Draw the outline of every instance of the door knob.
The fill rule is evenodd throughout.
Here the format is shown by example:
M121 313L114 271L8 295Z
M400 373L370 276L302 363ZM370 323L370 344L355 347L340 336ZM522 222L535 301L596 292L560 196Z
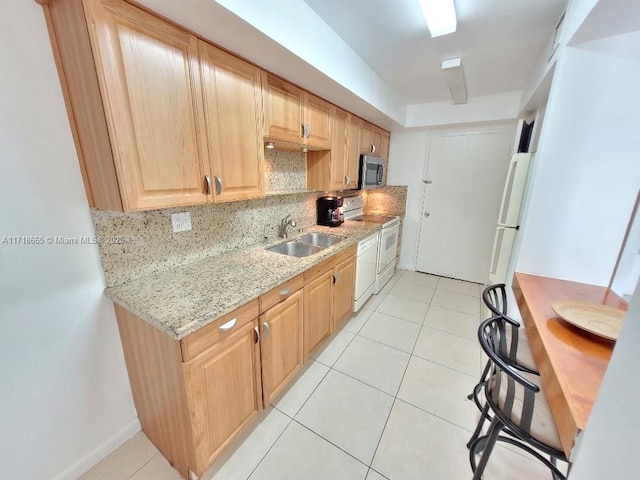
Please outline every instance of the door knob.
M429 212L424 212L424 214L423 214L425 218L427 218L431 215L430 214Z

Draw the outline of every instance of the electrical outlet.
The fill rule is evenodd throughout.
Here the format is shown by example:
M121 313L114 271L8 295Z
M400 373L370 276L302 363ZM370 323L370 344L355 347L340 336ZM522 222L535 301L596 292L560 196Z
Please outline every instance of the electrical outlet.
M174 234L176 232L189 231L192 229L190 213L188 212L181 213L177 213L171 214L172 225Z

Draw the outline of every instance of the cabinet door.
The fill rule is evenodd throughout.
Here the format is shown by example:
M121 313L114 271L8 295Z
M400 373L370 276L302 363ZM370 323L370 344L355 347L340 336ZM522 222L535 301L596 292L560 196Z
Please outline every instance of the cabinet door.
M359 165L360 159L360 133L362 121L359 117L350 114L348 118L347 133L347 140L346 169L346 174L349 178L348 188L357 188L358 186Z
M85 2L87 17L107 121L124 210L141 210L207 202L204 178L204 162L207 157L200 94L196 38L180 29L122 1L116 0L103 0L102 5L98 2Z
M191 413L197 474L201 475L224 445L230 442L236 432L255 418L262 407L262 399L260 369L260 350L257 341L257 321L255 320L241 328L233 335L215 345L184 366Z
M373 155L377 156L381 156L381 146L382 130L379 128L374 126L373 131L372 143L372 147Z
M325 339L329 337L332 331L333 307L333 270L330 270L304 286L304 350L305 358L308 358Z
M305 122L308 127L308 134L305 143L310 146L318 148L331 149L332 137L332 116L334 108L330 103L311 94L307 93L306 112Z
M344 321L350 317L353 312L354 302L356 262L356 257L353 256L336 266L334 270L334 277L335 281L334 288L335 328L339 327Z
M390 132L382 131L380 145L380 157L384 159L388 159L389 157L390 136Z
M269 404L287 385L303 364L303 293L300 289L284 301L273 307L261 316L260 320L261 326L261 347L263 394L265 406Z
M333 139L331 150L331 183L330 190L341 190L346 188L352 179L348 178L347 167L347 121L348 113L341 109L337 109L334 116Z
M360 153L367 155L372 155L374 152L373 144L374 138L374 126L366 121L363 121L360 131Z
M265 135L269 138L293 142L299 144L303 143L303 132L305 101L306 93L301 89L263 71L262 76L262 82L265 116Z
M263 108L260 69L203 41L199 41L200 65L201 70L205 117L208 136L208 148L211 160L212 187L214 201L218 202L250 199L264 196Z

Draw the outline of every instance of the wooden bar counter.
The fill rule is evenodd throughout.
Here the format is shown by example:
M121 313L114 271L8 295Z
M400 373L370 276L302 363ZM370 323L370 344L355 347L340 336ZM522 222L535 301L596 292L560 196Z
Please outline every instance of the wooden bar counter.
M513 284L513 289L526 329L528 338L541 375L541 381L546 393L565 453L569 459L577 435L585 428L612 353L614 343L584 331L564 321L552 310L551 303L557 300L573 300L597 303L627 310L627 303L608 288L519 273L515 273Z

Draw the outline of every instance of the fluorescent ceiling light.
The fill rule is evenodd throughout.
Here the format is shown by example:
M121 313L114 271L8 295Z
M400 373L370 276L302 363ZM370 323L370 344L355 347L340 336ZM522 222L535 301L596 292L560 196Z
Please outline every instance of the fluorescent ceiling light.
M465 78L462 66L461 57L449 59L442 61L442 67L452 98L454 104L467 104L467 95Z
M455 32L457 27L457 21L455 9L454 0L419 0L426 22L432 37L435 37Z

